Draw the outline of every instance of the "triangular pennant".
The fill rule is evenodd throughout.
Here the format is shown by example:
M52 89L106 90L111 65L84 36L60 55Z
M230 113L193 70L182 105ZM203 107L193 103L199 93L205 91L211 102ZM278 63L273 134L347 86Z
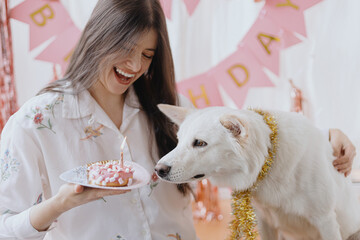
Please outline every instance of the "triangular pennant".
M264 7L262 11L263 13L264 14L274 22L283 28L284 28L289 31L296 32L306 37L307 35L306 31L305 20L303 11L305 11L298 5L274 5L267 2Z
M74 48L81 35L81 31L77 27L73 25L73 26L69 28L61 34L44 50L34 59L41 60L56 63L61 65L62 71L64 73L69 62Z
M201 0L183 0L186 6L186 8L190 16L193 14L196 8L200 1Z
M202 74L179 82L178 81L177 86L178 92L190 99L194 106L198 108L202 108L212 106L224 106L221 96L214 78L207 74Z
M56 1L32 0L27 0L10 10L10 17L29 24L30 26L30 50L31 50L52 37L57 35L61 33L71 25L72 21L65 8L60 2Z
M271 81L263 71L261 65L256 59L246 48L240 47L237 51L218 64L217 66L210 70L209 75L213 76L216 82L220 84L238 107L241 108L244 103L249 89L253 87L273 87L274 85Z
M283 40L282 37L284 31L276 24L270 19L268 19L267 15L258 17L258 18L253 25L240 44L240 46L246 46L262 64L274 73L278 75L279 71L279 52L281 48Z
M173 1L174 0L160 0L161 5L165 15L167 19L171 20L172 5Z

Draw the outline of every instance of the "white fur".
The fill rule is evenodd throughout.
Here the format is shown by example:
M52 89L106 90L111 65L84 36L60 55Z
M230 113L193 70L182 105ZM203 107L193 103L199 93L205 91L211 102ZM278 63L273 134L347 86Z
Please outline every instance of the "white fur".
M253 204L256 209L262 240L273 240L278 239L280 234L287 239L326 240L336 240L347 239L352 235L352 239L360 239L360 232L355 234L360 228L360 203L351 188L350 180L337 172L332 165L333 158L331 145L326 137L306 119L299 114L283 112L271 112L277 120L278 128L278 150L273 165L267 176L259 184L253 198ZM172 168L164 180L176 183L188 182L194 180L194 176L205 174L204 178L208 178L215 184L222 186L228 186L235 190L245 190L253 185L268 153L270 145L269 135L271 131L261 115L249 110L236 110L224 107L213 107L200 110L189 110L178 107L166 105L159 105L160 110L176 123L180 125L178 133L178 146L158 162ZM204 141L208 144L202 147L193 147L195 138Z

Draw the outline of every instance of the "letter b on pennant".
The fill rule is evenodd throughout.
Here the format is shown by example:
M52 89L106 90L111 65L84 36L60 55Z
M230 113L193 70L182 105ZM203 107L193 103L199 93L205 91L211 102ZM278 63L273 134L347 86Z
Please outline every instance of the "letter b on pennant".
M50 6L49 4L45 4L44 6L34 12L30 14L30 16L34 23L39 26L42 27L46 25L47 19L53 19L55 15L53 10ZM40 17L37 17L38 16Z

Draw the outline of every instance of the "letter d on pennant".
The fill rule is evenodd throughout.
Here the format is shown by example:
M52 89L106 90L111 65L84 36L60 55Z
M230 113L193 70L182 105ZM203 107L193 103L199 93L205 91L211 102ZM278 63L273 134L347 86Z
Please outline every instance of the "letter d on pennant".
M42 27L46 25L46 19L50 19L54 18L55 15L53 9L48 5L50 4L45 4L44 6L34 12L30 14L30 16L34 23L39 26ZM42 19L42 21L37 21L35 18L36 15L41 15ZM48 15L45 14L45 10L48 9L50 14Z
M233 66L227 71L228 73L234 81L238 87L242 87L243 86L248 82L249 78L249 73L246 67L242 65L238 64L240 65L235 65ZM233 70L237 68L239 68L243 70L245 74L245 78L244 81L240 82L238 80L233 73Z

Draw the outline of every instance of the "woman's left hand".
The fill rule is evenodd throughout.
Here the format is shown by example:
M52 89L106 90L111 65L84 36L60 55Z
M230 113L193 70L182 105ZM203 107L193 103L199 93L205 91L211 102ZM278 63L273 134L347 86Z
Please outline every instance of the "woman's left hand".
M338 129L329 129L329 139L331 144L333 148L333 154L336 158L333 162L334 167L341 173L345 173L344 174L346 178L351 172L353 160L356 154L356 150L355 147L349 139L343 132Z

